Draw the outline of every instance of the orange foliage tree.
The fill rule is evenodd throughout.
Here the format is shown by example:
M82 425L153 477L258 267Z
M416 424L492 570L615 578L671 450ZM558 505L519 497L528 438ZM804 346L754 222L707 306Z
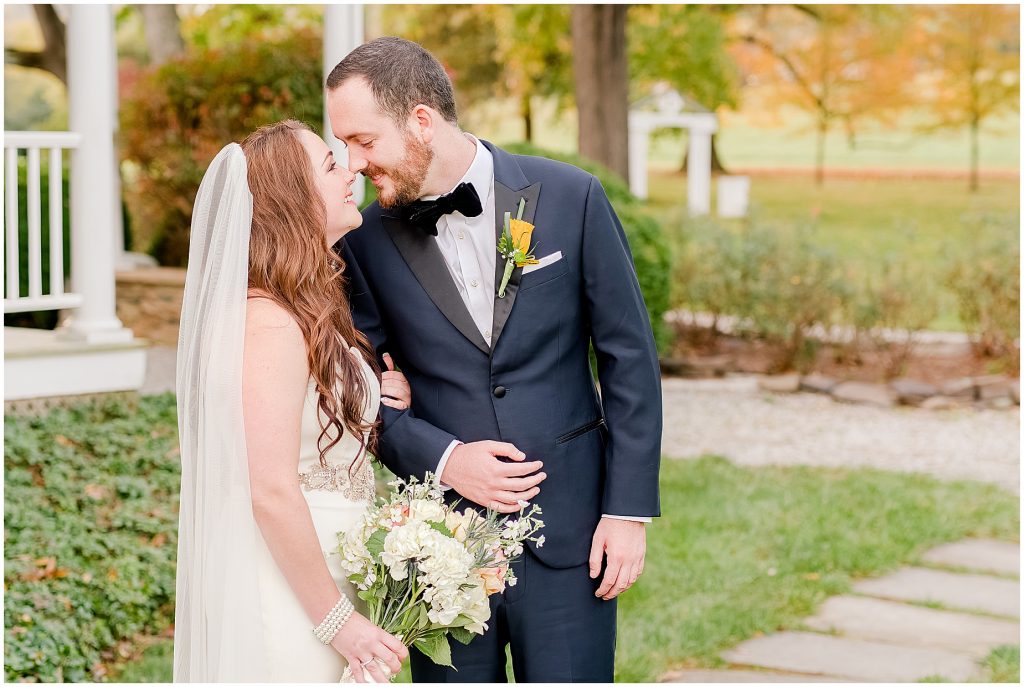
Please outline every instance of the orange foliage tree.
M970 137L969 185L972 192L978 188L979 145L980 131L987 119L1004 112L1019 111L1020 75L1019 5L941 5L916 8L920 15L912 41L913 50L920 58L924 72L921 81L924 101L929 105L931 121L923 127L926 131L941 128L967 129Z
M819 185L824 179L827 134L835 127L842 127L852 144L861 124L868 120L892 123L898 111L908 103L914 66L900 46L910 17L906 8L850 5L776 5L751 7L735 13L730 24L730 32L734 39L734 54L742 68L763 83L774 85L772 105L796 105L813 115L816 135L815 178Z

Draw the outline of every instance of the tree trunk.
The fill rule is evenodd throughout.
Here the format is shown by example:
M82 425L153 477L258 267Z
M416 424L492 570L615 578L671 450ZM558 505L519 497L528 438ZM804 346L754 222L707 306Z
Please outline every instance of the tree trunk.
M723 165L718 155L716 144L717 134L712 134L711 141L711 168L712 174L728 174L728 170ZM680 171L685 174L688 170L688 160L689 146L684 152L684 156Z
M157 66L165 63L170 59L184 52L184 44L181 36L179 18L174 4L145 4L138 6L144 18L144 31L151 64Z
M825 149L828 129L828 121L824 113L819 113L817 131L816 157L815 172L815 182L817 186L822 186L824 182Z
M49 4L38 4L33 6L37 21L40 27L44 42L44 47L42 51L25 51L10 49L5 49L5 61L14 64L26 67L42 69L53 74L66 85L67 81L66 42L66 31L64 23L57 14L53 6Z
M628 5L573 5L571 23L575 93L578 111L580 155L605 165L624 179L628 179L628 66L626 46L626 18Z
M522 95L520 103L520 113L524 125L525 141L532 143L533 138L532 104L530 94Z
M979 189L979 145L980 121L976 116L972 118L970 126L970 159L969 190L973 193Z

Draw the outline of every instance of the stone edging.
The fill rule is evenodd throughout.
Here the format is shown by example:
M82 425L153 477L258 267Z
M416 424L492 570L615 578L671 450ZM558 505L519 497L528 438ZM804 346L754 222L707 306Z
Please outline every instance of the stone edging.
M826 394L836 401L886 407L902 405L934 410L945 410L968 407L993 408L1012 408L1020 405L1019 380L1002 375L992 375L955 379L938 386L908 378L900 378L885 384L837 379L819 374L801 375L796 373L761 377L757 383L761 390L776 393L794 393L799 391Z

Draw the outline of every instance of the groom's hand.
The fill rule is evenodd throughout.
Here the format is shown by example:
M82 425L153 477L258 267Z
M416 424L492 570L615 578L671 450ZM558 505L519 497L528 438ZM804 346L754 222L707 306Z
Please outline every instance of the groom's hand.
M632 586L643 572L646 548L646 538L645 523L602 517L595 531L589 561L590 577L595 580L600 573L602 561L607 556L607 564L604 576L595 596L607 601L611 600Z
M513 513L519 510L518 500L528 501L536 496L540 491L538 484L546 478L546 474L539 471L544 464L540 461L525 462L526 455L510 443L491 441L482 441L458 445L452 452L444 468L441 480L469 500L502 513ZM514 461L510 463L500 460L497 456L504 456Z

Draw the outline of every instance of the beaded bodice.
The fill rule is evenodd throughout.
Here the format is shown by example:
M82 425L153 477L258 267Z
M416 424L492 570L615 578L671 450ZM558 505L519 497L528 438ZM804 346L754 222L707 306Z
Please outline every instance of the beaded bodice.
M311 377L303 409L299 464L299 481L303 490L320 490L340 492L342 496L353 501L372 501L375 493L374 475L369 456L361 448L358 439L346 431L338 443L329 449L325 456L326 467L321 464L318 442L321 432L321 420L325 418L319 408L319 399L315 382ZM370 389L370 395L364 411L364 421L371 422L377 417L380 400L380 385L372 370L355 347L350 347L350 353L360 361ZM349 473L355 461L360 464Z

